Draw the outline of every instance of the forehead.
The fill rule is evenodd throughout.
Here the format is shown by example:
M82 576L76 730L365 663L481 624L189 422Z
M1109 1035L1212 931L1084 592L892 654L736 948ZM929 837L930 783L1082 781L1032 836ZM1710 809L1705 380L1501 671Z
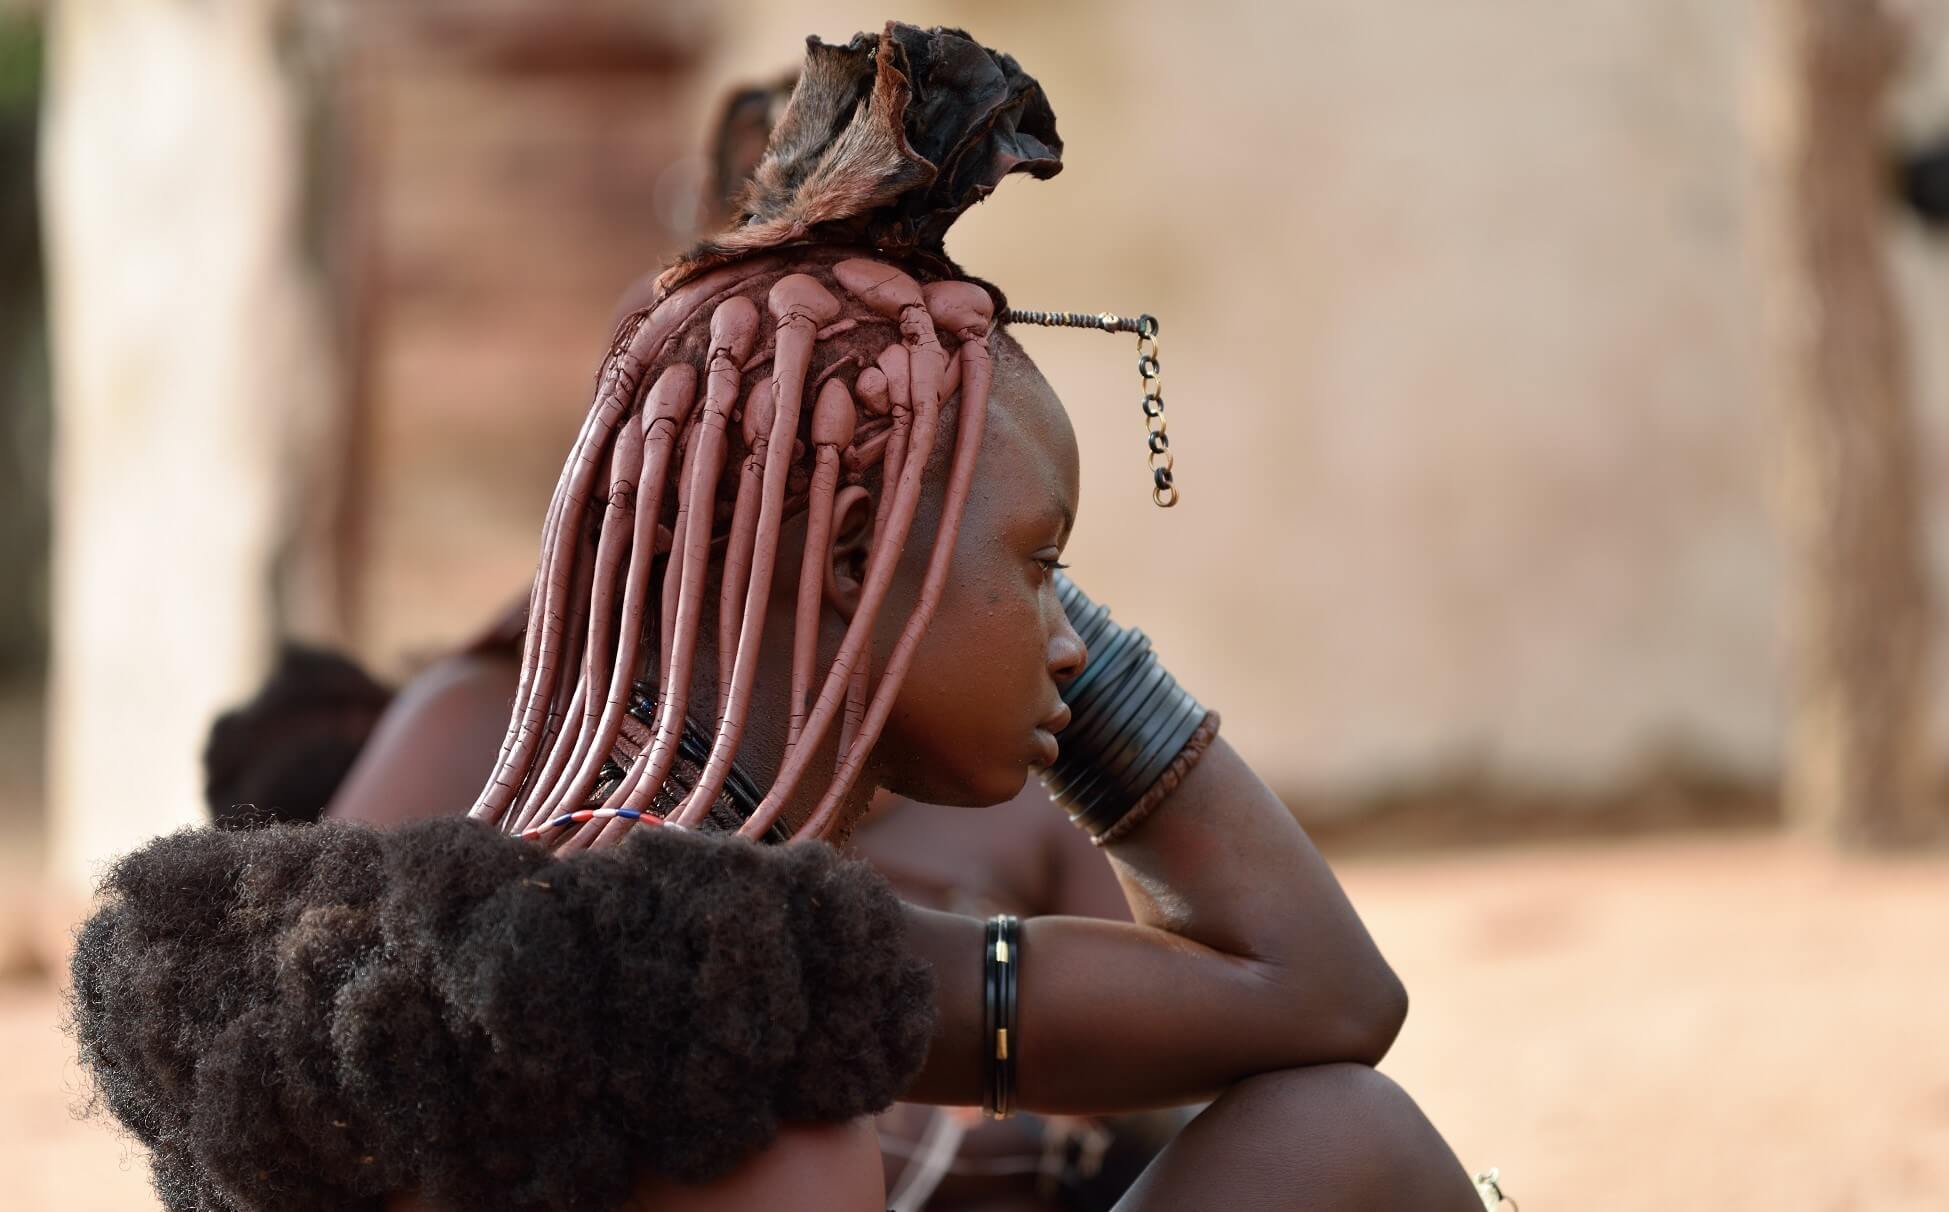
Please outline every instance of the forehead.
M1013 338L1002 332L993 341L995 376L980 463L983 479L994 484L1002 501L1024 510L1057 506L1074 516L1079 494L1080 470L1076 438L1068 416L1051 385Z

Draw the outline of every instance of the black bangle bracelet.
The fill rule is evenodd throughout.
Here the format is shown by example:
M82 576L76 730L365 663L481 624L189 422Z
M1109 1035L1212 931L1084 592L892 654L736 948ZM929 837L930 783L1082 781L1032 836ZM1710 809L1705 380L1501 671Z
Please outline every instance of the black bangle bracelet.
M1096 646L1087 648L1088 659L1084 669L1064 691L1070 701L1093 702L1092 689L1109 683L1115 675L1125 672L1130 663L1140 658L1143 652L1148 650L1148 638L1138 629L1120 629L1098 639Z
M1018 918L1008 915L995 915L986 924L984 940L983 1089L983 1110L996 1119L1010 1115L1014 1099L1014 1072L1017 1049L1017 994L1020 955Z
M1042 775L1047 786L1074 823L1099 838L1117 826L1172 766L1208 713L1162 666L1142 630L1117 626L1106 608L1090 600L1074 583L1058 574L1057 597L1090 655L1083 671L1061 691L1072 712L1071 722L1059 738L1059 757Z
M1191 741L1207 717L1207 708L1186 695L1178 715L1170 718L1160 717L1156 725L1157 739L1144 741L1153 764L1141 769L1132 776L1131 783L1153 788L1172 763Z
M1141 738L1132 732L1101 728L1087 738L1077 738L1085 750L1098 755L1093 769L1078 779L1070 788L1068 794L1079 803L1099 804L1098 789L1117 785L1119 778L1140 756L1136 747ZM1160 701L1160 696L1170 695L1175 688L1170 675L1154 662L1141 668L1127 680L1127 688L1120 689L1106 706L1101 718L1114 721L1149 721L1149 710Z
M996 1080L994 1050L999 1014L999 974L994 956L1000 918L991 917L985 924L983 950L983 1005L981 1043L982 1109L991 1116L995 1113Z
M1176 698L1176 705L1166 702L1143 717L1145 721L1127 740L1123 750L1104 762L1106 777L1121 780L1127 785L1149 787L1184 743L1204 713L1203 707L1188 696L1180 694Z

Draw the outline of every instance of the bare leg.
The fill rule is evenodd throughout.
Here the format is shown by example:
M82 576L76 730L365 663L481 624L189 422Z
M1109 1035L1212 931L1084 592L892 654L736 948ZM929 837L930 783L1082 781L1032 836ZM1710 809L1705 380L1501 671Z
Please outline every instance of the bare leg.
M1155 1159L1116 1207L1116 1212L1480 1212L1483 1205L1462 1165L1410 1097L1387 1077L1360 1065L1325 1065L1266 1074L1237 1084L1208 1107Z

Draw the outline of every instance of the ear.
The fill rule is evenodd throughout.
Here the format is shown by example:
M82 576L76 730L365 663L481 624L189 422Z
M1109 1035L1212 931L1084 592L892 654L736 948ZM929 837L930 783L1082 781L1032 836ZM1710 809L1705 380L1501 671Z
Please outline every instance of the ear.
M841 489L834 497L832 530L824 582L824 599L844 618L850 620L858 609L864 585L866 561L873 542L876 507L872 496L862 487L855 485Z

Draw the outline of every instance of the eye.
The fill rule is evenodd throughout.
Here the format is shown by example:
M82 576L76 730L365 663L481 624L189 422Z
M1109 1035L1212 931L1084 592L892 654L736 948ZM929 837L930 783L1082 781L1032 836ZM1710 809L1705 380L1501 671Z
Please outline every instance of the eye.
M1068 569L1071 565L1061 562L1058 557L1051 556L1049 557L1038 557L1035 562L1041 566L1045 575L1052 575L1056 572Z

